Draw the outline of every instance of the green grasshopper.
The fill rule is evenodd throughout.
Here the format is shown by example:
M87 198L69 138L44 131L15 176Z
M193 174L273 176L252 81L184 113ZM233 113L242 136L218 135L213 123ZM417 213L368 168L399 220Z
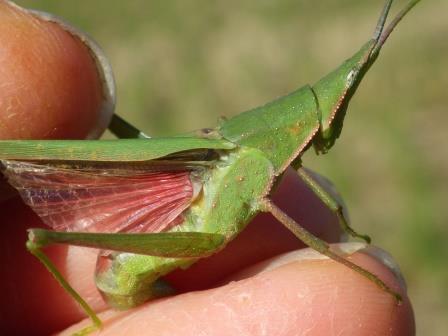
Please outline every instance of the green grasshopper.
M4 174L25 200L53 230L30 229L27 247L48 269L62 286L81 305L96 327L101 327L101 322L92 309L68 283L42 251L43 247L55 243L69 244L104 249L99 254L95 278L97 286L110 305L119 309L134 307L150 299L171 293L170 287L159 278L178 268L187 268L201 258L207 257L222 249L243 230L249 221L259 212L269 212L308 246L359 273L399 300L400 296L373 274L342 257L327 244L307 231L274 204L269 197L287 168L292 165L298 175L337 216L343 229L353 236L369 241L369 237L356 233L348 224L342 212L342 207L302 165L301 158L304 152L312 146L319 153L325 153L331 148L341 133L344 117L350 100L394 28L419 0L411 0L386 27L385 23L393 0L387 0L378 21L373 37L339 67L312 86L306 85L287 95L267 104L223 121L216 127L178 136L163 138L150 138L116 115L108 128L122 140L68 140L64 141L14 140L0 141L0 157Z

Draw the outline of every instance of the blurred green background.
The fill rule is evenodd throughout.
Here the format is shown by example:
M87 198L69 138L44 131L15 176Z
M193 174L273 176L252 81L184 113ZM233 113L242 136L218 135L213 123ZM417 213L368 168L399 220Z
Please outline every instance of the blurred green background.
M197 0L147 1L125 1L113 0L81 1L31 0L17 2L21 5L50 12L63 17L92 36L102 45L114 68L118 91L118 113L151 135L166 135L215 125L219 115L231 116L285 94L306 83L312 83L337 66L371 36L383 1L332 0L224 1ZM350 211L352 224L360 232L369 233L376 244L391 252L399 263L408 282L410 296L415 308L418 334L429 335L448 335L448 297L448 131L448 0L422 1L399 26L386 45L378 61L367 76L351 103L341 138L327 156L316 157L311 151L304 156L305 164L330 178L342 193ZM397 0L395 11L406 2Z

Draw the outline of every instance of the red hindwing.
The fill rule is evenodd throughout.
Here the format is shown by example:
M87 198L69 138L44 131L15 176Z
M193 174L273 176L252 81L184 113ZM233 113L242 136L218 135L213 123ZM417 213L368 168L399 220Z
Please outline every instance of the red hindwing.
M130 168L117 170L90 170L63 168L24 162L8 161L2 161L5 167L4 174L12 185L18 190L24 200L42 219L46 224L58 231L101 232L158 232L165 231L171 227L182 222L181 214L190 204L193 198L193 186L189 171L137 171Z

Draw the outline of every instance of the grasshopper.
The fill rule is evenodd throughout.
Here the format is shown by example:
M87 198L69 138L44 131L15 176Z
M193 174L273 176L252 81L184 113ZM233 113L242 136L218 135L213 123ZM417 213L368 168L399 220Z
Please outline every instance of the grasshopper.
M109 304L118 309L132 308L150 299L171 293L171 289L160 277L178 268L187 268L201 258L207 257L224 248L228 242L237 236L258 212L268 212L308 246L355 271L400 301L401 297L376 276L341 256L326 243L308 232L273 203L269 198L285 170L292 165L298 175L337 216L343 229L351 235L371 242L369 237L358 233L350 227L342 211L342 207L302 165L301 156L312 146L317 153L325 153L332 147L341 133L346 110L363 77L377 58L382 47L397 24L420 0L411 0L386 27L386 20L393 0L386 0L373 35L354 55L313 85L306 85L287 95L262 106L223 121L216 127L173 137L150 138L115 114L108 128L121 140L22 140L0 140L0 157L3 172L11 185L17 189L26 203L54 230L30 229L26 248L43 263L67 292L81 305L96 327L101 327L101 321L79 294L72 288L42 251L45 246L56 243L77 245L102 249L99 253L95 278L97 286Z

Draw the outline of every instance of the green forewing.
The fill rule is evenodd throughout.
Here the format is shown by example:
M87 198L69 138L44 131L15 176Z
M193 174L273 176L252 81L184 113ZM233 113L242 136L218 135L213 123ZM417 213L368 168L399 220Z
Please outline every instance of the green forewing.
M0 160L58 160L119 162L136 161L146 161L164 157L171 154L190 150L203 149L232 149L236 146L229 141L218 139L209 139L193 137L172 137L168 138L134 139L108 140L62 140L58 141L52 140L6 140L0 141Z

